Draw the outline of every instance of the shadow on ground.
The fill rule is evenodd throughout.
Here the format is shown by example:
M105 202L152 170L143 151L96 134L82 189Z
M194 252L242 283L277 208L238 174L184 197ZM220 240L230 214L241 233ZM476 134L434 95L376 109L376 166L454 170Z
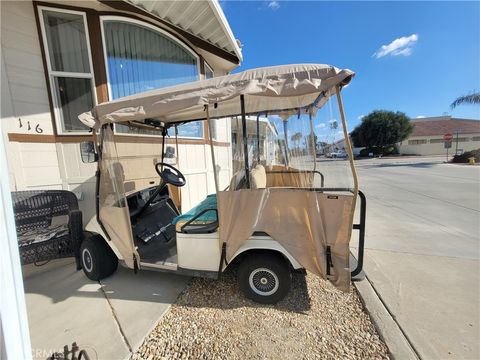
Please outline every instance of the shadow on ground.
M59 303L71 298L97 298L101 296L107 296L111 301L120 300L135 301L155 303L174 303L179 293L182 293L177 304L186 306L212 308L229 309L241 307L272 307L272 305L262 305L246 299L238 287L237 280L237 267L234 263L224 272L218 280L199 278L192 278L190 282L188 277L151 271L141 271L136 274L131 270L121 267L111 276L99 282L88 280L83 272L75 270L74 261L65 260L60 262L53 262L44 266L31 269L25 276L25 293L42 295L49 298L52 303ZM301 313L310 310L310 300L305 275L293 272L291 289L287 297L275 306L278 310Z
M218 280L195 278L191 280L190 286L185 289L180 296L177 302L177 306L182 306L202 308L207 308L230 309L244 307L269 308L273 307L278 310L289 312L304 313L311 309L311 300L309 294L305 275L300 273L292 273L292 282L290 291L286 298L275 305L265 305L254 302L246 298L240 290L237 283L237 267L234 265L226 270Z
M385 163L362 165L362 168L382 168L399 167L403 167L422 168L430 168L434 166L435 165L437 165L441 162L431 162L409 163L397 163L391 162L393 163Z
M123 300L169 304L174 302L188 282L190 278L177 275L148 271L141 271L136 275L132 270L121 267L111 276L98 282L89 280L82 271L76 271L74 261L69 258L62 261L54 261L44 266L38 267L30 266L24 267L24 285L26 294L36 294L48 297L53 304L59 303L72 298L96 298L106 296L111 300Z

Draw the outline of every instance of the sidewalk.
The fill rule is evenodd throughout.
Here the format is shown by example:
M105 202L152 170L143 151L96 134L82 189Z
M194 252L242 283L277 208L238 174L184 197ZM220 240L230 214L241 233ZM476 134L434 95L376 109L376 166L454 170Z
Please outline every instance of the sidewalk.
M36 267L32 264L23 267L27 309L32 347L33 359L44 359L56 351L63 351L63 346L76 342L81 349L86 349L91 360L98 359L127 359L140 345L144 338L176 299L188 282L189 278L155 272L140 272L136 275L130 270L119 267L114 275L102 281L102 285L96 282L88 280L82 271L76 271L73 258L53 261L41 267Z
M357 163L360 187L367 197L367 212L366 243L364 268L373 288L412 347L421 359L478 359L480 355L479 337L480 313L480 279L479 275L480 207L478 200L480 185L478 181L480 174L478 167L454 167L444 164L436 164L425 157L418 160L400 164L386 159Z

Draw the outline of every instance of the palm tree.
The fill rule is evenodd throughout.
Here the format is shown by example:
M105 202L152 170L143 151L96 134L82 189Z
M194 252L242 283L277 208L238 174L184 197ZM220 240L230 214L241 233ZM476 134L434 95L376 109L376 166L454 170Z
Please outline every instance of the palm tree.
M458 106L464 104L480 104L480 92L475 92L477 93L472 93L472 94L459 97L450 105L452 109L453 109Z
M294 144L298 149L300 141L302 138L302 133L298 132L296 133L295 134L291 136L291 139Z

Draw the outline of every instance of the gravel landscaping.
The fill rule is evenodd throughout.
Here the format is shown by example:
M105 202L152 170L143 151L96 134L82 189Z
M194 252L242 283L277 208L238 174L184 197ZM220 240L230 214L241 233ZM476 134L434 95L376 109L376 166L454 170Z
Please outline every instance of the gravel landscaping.
M244 298L237 288L235 269L223 273L221 280L194 279L170 310L147 337L132 359L329 359L389 359L387 348L378 335L354 290L347 294L337 290L329 283L313 275L294 274L292 288L288 296L276 305L261 305Z

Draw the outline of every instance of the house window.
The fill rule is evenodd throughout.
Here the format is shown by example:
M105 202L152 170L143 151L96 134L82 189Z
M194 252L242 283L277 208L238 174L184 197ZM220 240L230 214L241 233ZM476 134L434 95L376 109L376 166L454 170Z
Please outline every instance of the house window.
M480 141L480 136L475 136L471 138L471 141Z
M179 137L190 138L202 138L204 137L203 130L203 121L197 121L193 122L190 122L186 124L180 125L178 127L178 135Z
M118 17L107 16L102 18L104 46L107 70L109 96L111 100L130 95L182 83L194 81L199 79L198 58L195 53L163 31L140 21ZM192 137L203 137L203 127L200 123L201 130L198 132L198 125L183 125L179 127L179 136L192 138L191 134L198 135ZM116 132L121 133L132 133L131 129L123 125L116 125ZM136 130L134 134L152 134L143 130Z
M83 133L88 132L88 128L78 120L78 115L92 109L95 104L93 82L94 77L92 67L85 14L80 12L39 7L41 28L45 49L49 79L54 105L54 113L57 126L57 132L65 134Z
M443 143L446 141L442 139L430 139L430 143L434 144L435 143Z
M205 79L209 79L214 77L214 72L212 68L205 62L204 64L205 66Z
M417 145L426 144L427 142L427 140L423 139L419 140L410 140L408 141L408 145Z

